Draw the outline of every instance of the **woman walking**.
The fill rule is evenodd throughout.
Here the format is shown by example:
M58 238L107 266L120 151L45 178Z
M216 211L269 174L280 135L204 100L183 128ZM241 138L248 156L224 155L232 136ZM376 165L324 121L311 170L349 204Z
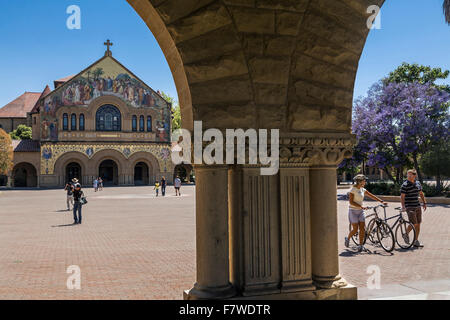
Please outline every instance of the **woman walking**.
M358 253L365 249L363 245L365 236L365 217L364 212L367 208L363 206L363 202L365 195L374 200L380 202L384 205L387 205L384 201L372 194L364 188L367 179L363 174L359 174L353 178L355 183L349 193L349 214L348 212L349 219L352 229L348 235L345 239L345 246L349 248L349 239L355 235L359 231L359 238L360 244L358 247Z

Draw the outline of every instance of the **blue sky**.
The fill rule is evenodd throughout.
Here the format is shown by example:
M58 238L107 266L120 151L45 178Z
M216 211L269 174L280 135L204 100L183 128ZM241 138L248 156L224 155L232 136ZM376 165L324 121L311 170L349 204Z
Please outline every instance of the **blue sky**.
M105 49L103 44L107 38L114 42L113 55L134 73L154 89L164 91L172 96L176 97L176 90L171 73L163 54L150 31L130 5L124 0L15 0L2 3L0 14L0 29L2 33L0 56L0 68L2 76L0 82L0 107L4 105L26 91L42 91L46 84L53 86L53 80L77 73L103 56ZM381 24L382 30L373 30L370 34L360 62L355 88L355 97L365 94L370 85L389 73L404 61L430 65L450 69L450 27L444 23L442 11L442 0L388 0L382 9ZM66 26L66 21L69 16L65 11L69 5L78 5L81 9L81 30L69 30Z

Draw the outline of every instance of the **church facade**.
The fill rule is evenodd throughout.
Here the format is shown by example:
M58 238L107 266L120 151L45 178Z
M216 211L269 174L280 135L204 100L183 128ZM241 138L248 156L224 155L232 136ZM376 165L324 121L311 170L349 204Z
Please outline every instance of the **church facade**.
M104 57L76 75L55 81L55 90L46 87L33 107L26 115L32 128L32 140L14 141L14 168L9 177L12 181L11 185L17 187L60 187L75 177L84 185L91 185L96 177L102 177L106 185L147 185L152 184L163 176L171 183L173 179L173 167L171 159L171 104L137 77L114 58L108 48Z

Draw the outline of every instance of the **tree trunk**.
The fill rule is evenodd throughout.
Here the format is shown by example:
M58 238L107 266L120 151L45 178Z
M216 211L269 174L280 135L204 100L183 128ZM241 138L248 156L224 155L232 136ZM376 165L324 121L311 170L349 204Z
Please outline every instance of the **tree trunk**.
M396 180L396 178L395 180L391 173L387 167L384 167L384 171L385 171L390 180L394 182L394 184L398 184Z
M417 174L418 180L419 180L422 185L423 183L423 179L422 174L420 170L417 158L417 153L415 152L414 151L413 156L414 165L416 172L417 170Z

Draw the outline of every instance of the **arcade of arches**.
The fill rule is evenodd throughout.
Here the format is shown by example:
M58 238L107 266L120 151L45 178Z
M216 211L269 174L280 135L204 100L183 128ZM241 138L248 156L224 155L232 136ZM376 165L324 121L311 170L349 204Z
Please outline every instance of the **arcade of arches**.
M203 120L203 129L251 128L280 129L280 172L275 176L260 176L258 168L243 166L194 166L196 181L197 283L184 297L189 299L245 297L273 298L344 299L356 298L356 288L347 285L339 274L337 234L336 167L343 158L350 156L355 139L351 132L351 118L354 83L359 60L369 31L367 25L369 5L383 5L384 0L185 0L182 5L176 0L128 0L150 29L159 43L172 71L179 96L183 127L192 131L194 120Z

